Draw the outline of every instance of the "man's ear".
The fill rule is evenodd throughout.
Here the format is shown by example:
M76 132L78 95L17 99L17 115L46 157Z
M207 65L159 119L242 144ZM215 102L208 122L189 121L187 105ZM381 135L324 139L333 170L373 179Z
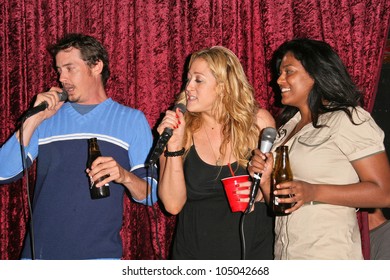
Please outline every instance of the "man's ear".
M101 60L97 60L99 61L94 65L91 67L91 71L95 74L99 74L98 75L102 73L103 67L104 66L102 61Z

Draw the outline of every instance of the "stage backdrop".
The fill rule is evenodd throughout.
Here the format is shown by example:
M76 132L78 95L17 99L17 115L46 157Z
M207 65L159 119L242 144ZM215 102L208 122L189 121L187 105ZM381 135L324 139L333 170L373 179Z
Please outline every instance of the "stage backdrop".
M256 97L262 106L276 113L268 65L274 50L283 42L294 37L308 37L325 40L338 51L354 79L364 92L366 110L372 110L381 65L383 49L389 24L390 1L384 0L304 0L300 1L286 0L248 0L244 1L228 0L162 0L131 1L127 0L70 0L56 1L34 0L0 0L0 145L16 130L17 119L28 107L34 95L56 84L56 78L46 46L67 32L81 32L95 36L107 47L110 57L112 75L108 85L108 95L117 101L143 111L153 130L163 113L172 103L182 84L183 69L186 59L191 52L215 45L226 46L236 53L256 91ZM124 219L122 232L124 247L123 259L155 259L168 257L175 222L175 218L164 213L157 204L153 209L135 204L125 197ZM14 183L0 187L0 259L18 259L26 229L28 214L25 178ZM30 169L29 184L33 186L35 178L35 167ZM364 215L361 226L366 226ZM8 164L3 158L0 164ZM366 257L368 248L365 244Z

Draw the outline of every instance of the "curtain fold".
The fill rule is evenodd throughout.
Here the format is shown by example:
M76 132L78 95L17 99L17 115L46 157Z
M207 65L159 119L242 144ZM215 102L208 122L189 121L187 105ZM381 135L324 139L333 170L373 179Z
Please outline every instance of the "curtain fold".
M4 143L16 128L18 119L30 104L33 96L57 84L57 77L46 47L67 32L80 32L95 36L106 46L110 57L111 77L107 85L107 94L115 100L144 112L154 133L161 116L173 102L183 83L183 72L186 60L193 51L214 45L224 45L237 54L255 90L255 97L262 106L274 113L278 111L270 82L272 77L269 65L274 50L283 42L294 37L308 37L327 41L340 55L354 79L363 92L366 109L370 111L373 107L384 47L389 26L390 0L331 0L327 1L311 0L255 0L251 1L221 0L170 0L166 1L152 0L139 1L133 0L71 0L55 1L33 0L0 0L0 125L0 144ZM137 204L125 197L123 228L121 232L124 246L123 259L167 259L175 225L175 217L167 215L157 203L152 209ZM26 222L28 218L26 187L26 178L14 183L0 186L0 259L18 259L26 230ZM364 242L365 257L367 258L367 232L364 214L360 219ZM29 183L33 187L35 176L35 165L29 172Z

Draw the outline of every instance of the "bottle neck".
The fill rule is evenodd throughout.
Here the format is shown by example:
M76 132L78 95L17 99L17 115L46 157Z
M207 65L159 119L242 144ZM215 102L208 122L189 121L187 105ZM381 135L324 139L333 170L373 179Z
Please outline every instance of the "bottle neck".
M89 146L89 150L92 151L99 151L99 149L96 143L91 143Z
M89 150L90 151L99 151L99 147L97 143L97 139L96 138L92 138L88 140Z

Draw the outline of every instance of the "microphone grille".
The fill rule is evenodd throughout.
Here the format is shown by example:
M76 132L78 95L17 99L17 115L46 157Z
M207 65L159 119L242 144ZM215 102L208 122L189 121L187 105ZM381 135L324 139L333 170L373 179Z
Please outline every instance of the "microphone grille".
M173 109L175 111L177 107L183 114L187 111L187 110L185 105L181 103L177 103L177 105L176 103Z
M277 133L276 129L272 127L268 127L263 129L262 134L261 140L264 141L269 141L273 143L275 141Z
M59 100L62 101L66 101L68 97L68 95L67 91L63 89L63 91L58 93Z

